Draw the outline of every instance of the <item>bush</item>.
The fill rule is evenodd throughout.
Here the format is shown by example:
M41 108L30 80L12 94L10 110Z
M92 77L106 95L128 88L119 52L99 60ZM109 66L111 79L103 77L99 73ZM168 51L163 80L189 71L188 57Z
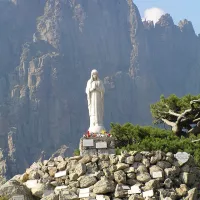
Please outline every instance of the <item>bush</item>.
M79 149L75 149L73 154L75 155L73 156L79 156L80 154L80 150Z
M8 198L6 197L0 197L0 200L8 200Z
M119 153L119 149L124 150L128 150L129 151L133 150L140 151L148 151L161 150L165 152L169 152L176 153L180 151L184 151L189 153L194 156L195 160L199 166L200 164L200 141L198 142L193 143L192 141L196 139L200 138L200 136L196 136L192 135L188 138L182 136L181 138L173 134L172 131L153 127L149 126L141 126L135 125L128 123L127 123L123 125L117 124L111 124L111 133L117 140L118 151Z

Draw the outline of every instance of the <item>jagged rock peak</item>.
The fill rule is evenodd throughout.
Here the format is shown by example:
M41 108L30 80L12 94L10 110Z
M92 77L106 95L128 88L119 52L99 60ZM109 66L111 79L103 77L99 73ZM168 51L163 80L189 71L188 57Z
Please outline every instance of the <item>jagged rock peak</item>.
M158 22L156 23L156 27L158 25L162 27L169 26L173 26L174 24L173 18L172 18L170 14L164 14L166 15L162 15Z
M189 21L186 19L182 20L181 20L178 25L181 31L184 32L195 33L193 26L191 21Z
M149 30L153 28L154 28L154 24L153 21L145 21L147 20L143 21L144 28Z

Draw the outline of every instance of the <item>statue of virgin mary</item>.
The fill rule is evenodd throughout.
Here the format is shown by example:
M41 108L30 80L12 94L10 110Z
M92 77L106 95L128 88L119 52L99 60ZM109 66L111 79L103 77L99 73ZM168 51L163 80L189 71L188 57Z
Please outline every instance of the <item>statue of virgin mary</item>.
M91 78L88 80L86 88L87 99L88 101L88 108L89 112L90 122L89 132L92 133L101 133L102 130L105 130L103 123L104 109L104 95L105 91L103 83L99 78L98 73L98 71L94 69L91 73Z

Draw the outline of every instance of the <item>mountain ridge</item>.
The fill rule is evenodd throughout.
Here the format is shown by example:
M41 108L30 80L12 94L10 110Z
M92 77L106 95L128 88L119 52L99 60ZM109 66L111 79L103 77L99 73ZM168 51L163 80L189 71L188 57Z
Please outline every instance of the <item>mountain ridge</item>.
M73 152L73 148L78 145L79 139L87 129L89 124L87 105L85 93L86 82L90 75L90 71L95 68L100 72L100 79L104 79L106 89L105 100L105 126L109 129L110 122L124 123L128 121L137 124L151 124L149 105L157 100L161 94L168 95L175 92L179 97L187 93L197 94L200 90L200 83L198 78L200 74L200 39L194 32L191 23L185 19L178 26L174 24L173 20L169 14L163 15L155 26L150 22L142 22L137 6L130 0L123 1L113 0L103 2L99 0L47 0L45 4L42 0L17 0L12 2L0 2L0 18L0 25L5 28L1 30L0 39L3 51L0 51L0 136L1 142L0 146L3 150L8 168L6 174L12 176L22 171L40 156L42 151L46 152L46 156L50 157L61 145L67 145L69 154Z

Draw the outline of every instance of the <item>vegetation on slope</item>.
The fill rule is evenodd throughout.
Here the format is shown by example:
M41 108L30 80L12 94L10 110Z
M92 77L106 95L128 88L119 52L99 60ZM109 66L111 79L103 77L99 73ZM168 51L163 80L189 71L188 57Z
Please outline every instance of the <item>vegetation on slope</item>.
M134 125L130 123L127 123L123 125L111 123L111 134L116 138L118 143L117 146L118 147L117 151L123 150L150 151L161 150L165 152L169 152L176 153L180 151L182 152L184 151L189 153L194 156L196 162L200 165L200 99L200 95L197 96L187 95L181 98L180 98L175 95L170 95L167 99L162 95L159 101L151 106L151 112L154 119L154 124L167 124L172 129L163 129L155 127Z
M111 124L111 134L116 138L118 142L117 147L118 147L117 151L124 150L133 151L131 150L142 151L150 151L161 150L165 152L169 152L176 153L180 151L181 152L187 152L194 156L195 161L200 165L200 141L194 142L193 141L198 139L199 138L200 140L200 136L190 135L190 137L179 137L173 134L172 131L153 127L147 126L141 126L135 125L128 123L127 123L123 125L117 124Z

